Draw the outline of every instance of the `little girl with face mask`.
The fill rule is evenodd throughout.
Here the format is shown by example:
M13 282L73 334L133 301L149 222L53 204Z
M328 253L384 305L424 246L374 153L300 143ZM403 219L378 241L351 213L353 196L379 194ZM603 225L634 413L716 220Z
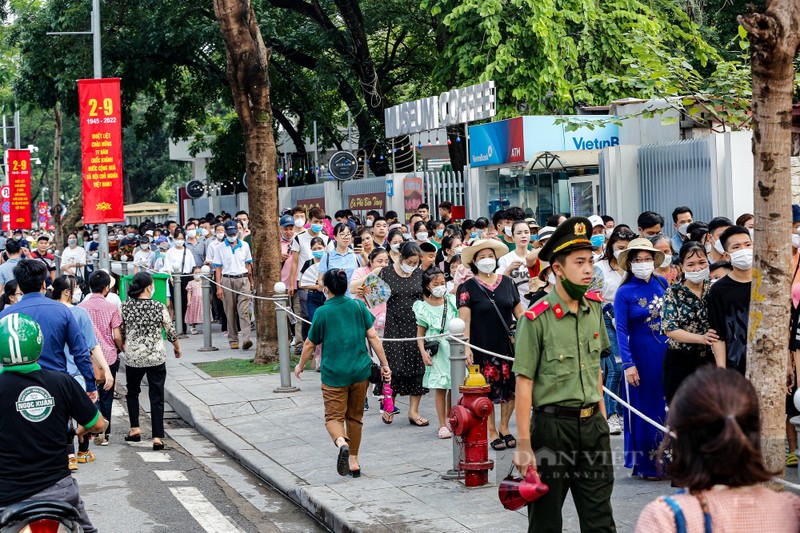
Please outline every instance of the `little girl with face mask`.
M414 303L413 309L417 324L416 337L432 336L450 332L447 323L458 315L454 294L448 294L444 273L435 266L422 273L423 300ZM449 417L449 406L448 393L451 387L450 366L450 344L445 338L437 337L428 340L438 342L434 348L429 341L427 350L423 339L419 339L417 343L425 369L423 387L435 391L435 400L438 422L437 436L441 439L451 438L452 434L447 427L446 421Z

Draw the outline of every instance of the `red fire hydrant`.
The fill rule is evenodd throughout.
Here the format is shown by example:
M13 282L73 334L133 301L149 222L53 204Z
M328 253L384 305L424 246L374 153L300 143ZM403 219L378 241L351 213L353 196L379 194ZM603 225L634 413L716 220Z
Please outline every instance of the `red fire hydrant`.
M470 487L485 486L488 482L488 472L494 467L494 462L488 459L487 418L493 414L493 405L487 396L490 390L489 385L475 387L465 386L459 387L462 397L458 404L452 409L450 419L451 429L456 436L462 437L462 451L459 469L465 471L465 486Z

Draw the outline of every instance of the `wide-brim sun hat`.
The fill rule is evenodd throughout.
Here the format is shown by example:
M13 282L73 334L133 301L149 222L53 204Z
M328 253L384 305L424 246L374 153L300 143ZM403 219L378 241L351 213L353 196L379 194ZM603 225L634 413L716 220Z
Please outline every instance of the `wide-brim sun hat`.
M552 226L546 226L539 229L538 236L540 241L544 241L550 238L554 233L556 228Z
M464 248L461 253L462 264L467 265L471 264L475 255L482 250L487 249L492 249L495 253L496 259L499 259L508 253L508 247L500 241L496 239L481 239L473 242L471 245Z
M665 253L655 248L647 238L637 238L630 241L626 249L622 251L617 259L619 266L624 270L628 270L628 258L629 252L636 251L649 251L654 253L654 264L659 265L664 262Z

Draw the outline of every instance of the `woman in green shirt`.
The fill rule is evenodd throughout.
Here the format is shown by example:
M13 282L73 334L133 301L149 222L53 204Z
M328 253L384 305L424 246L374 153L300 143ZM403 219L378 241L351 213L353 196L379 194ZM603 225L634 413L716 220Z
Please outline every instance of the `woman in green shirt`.
M363 411L372 367L372 362L364 342L366 338L379 359L383 380L390 380L391 372L379 338L373 326L374 318L362 301L345 297L348 285L347 272L338 268L332 268L323 275L323 291L329 299L315 313L299 362L295 369L295 375L299 379L316 346L322 343L321 376L326 428L338 449L337 470L340 475L359 477L361 472L358 460L358 454L361 440Z

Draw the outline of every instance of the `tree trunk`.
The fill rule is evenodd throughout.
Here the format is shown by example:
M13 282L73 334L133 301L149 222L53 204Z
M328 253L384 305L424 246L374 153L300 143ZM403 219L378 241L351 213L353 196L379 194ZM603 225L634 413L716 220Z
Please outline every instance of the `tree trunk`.
M53 185L51 206L54 222L54 240L56 250L60 252L64 247L64 234L63 223L61 215L60 188L61 174L61 151L62 129L62 112L58 101L53 109L55 126L53 157Z
M278 203L276 149L272 126L273 122L270 100L268 70L270 51L264 44L250 0L214 0L214 9L226 47L227 74L236 110L242 126L245 141L246 165L253 249L253 265L256 296L266 296L272 293L274 284L280 280L280 237L277 223ZM255 363L277 360L277 337L275 307L272 302L257 299L255 303L255 320L257 337Z
M787 329L790 313L790 252L789 231L792 225L790 168L792 105L794 73L793 61L800 43L800 6L796 0L771 0L765 13L751 13L738 19L749 33L751 54L753 99L752 110L754 120L753 145L755 168L754 184L755 248L748 340L747 373L759 396L761 416L761 445L767 469L783 473L785 465L785 419L784 412L787 359Z

